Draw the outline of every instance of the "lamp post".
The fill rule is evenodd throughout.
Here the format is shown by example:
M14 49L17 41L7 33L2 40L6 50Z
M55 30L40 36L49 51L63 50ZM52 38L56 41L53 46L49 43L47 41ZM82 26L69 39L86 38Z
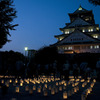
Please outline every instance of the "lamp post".
M27 78L27 55L26 54L28 50L28 47L26 47L24 48L25 52L25 68L26 66L25 71L25 75Z
M26 47L24 48L25 52L25 58L26 56L26 51L28 51L28 47Z

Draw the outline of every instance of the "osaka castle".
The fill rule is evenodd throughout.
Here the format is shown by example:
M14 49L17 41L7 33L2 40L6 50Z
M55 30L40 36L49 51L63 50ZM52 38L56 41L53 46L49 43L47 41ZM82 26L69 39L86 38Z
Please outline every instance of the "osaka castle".
M100 37L99 24L95 24L94 16L92 10L87 10L80 6L75 12L71 13L68 14L70 18L70 23L66 23L65 26L66 27L60 28L60 32L61 30L62 34L58 35L53 36L58 40L57 43L53 44L57 47L59 53L75 53L73 52L80 53L84 53L88 52L93 53L100 53Z

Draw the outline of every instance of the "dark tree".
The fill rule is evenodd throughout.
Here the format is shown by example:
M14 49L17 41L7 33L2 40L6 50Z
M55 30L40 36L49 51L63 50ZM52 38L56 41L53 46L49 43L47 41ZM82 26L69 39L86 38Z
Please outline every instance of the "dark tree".
M56 60L58 55L57 48L55 47L44 47L40 49L39 49L36 54L35 57L35 59L36 63L43 64L47 64L52 63Z
M94 5L100 5L100 0L87 0Z
M7 39L9 38L7 37L8 35L11 36L9 31L11 30L15 30L15 28L14 27L19 25L17 24L13 25L12 23L15 17L16 19L17 15L16 17L16 12L15 8L12 7L14 7L13 2L13 0L0 0L0 48L2 48L2 47L5 43L11 41Z

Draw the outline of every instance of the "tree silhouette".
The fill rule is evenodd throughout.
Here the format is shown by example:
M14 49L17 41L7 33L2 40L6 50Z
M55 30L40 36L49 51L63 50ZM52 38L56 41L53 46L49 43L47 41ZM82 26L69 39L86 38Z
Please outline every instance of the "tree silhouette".
M15 30L15 28L14 27L19 25L17 24L13 25L12 23L14 19L14 18L18 17L16 15L16 11L14 7L13 9L14 4L13 6L13 0L0 0L0 48L2 48L2 47L5 43L11 41L7 39L9 38L7 37L8 35L11 36L9 31L11 30Z
M100 5L100 0L87 0L94 5Z

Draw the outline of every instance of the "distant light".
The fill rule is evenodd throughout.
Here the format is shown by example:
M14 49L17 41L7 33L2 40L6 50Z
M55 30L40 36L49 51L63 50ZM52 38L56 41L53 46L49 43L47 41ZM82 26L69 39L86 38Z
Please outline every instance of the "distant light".
M28 47L23 48L25 49L26 52L28 49Z
M84 29L81 31L85 32L85 29Z
M82 10L82 6L81 8L80 6L78 10Z

